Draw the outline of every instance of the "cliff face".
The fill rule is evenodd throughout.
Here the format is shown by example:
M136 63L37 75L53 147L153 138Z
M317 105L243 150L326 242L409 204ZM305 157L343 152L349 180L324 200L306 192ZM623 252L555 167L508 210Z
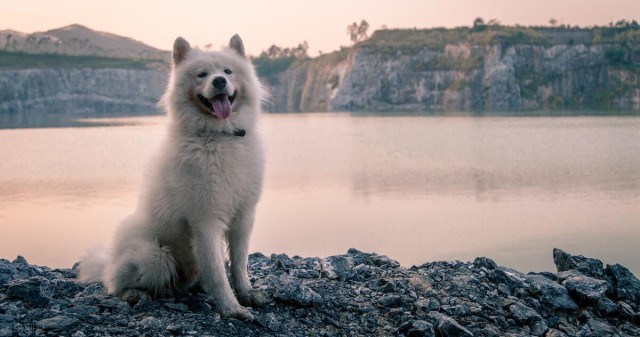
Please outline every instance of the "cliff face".
M275 80L262 79L271 96L269 102L265 107L266 111L286 112L329 111L331 105L341 89L341 82L353 68L353 54L346 51L341 51L304 62L295 63L285 71L277 75Z
M489 43L461 41L439 45L386 46L380 41L357 45L342 56L328 55L293 64L288 70L280 74L276 83L271 83L269 88L275 98L269 110L278 111L509 111L579 109L615 109L640 111L640 62L620 44L575 43L585 39L584 35L591 32L579 31L574 37L553 36L544 43L527 43L519 44L500 40Z
M156 105L165 88L168 74L164 71L150 70L104 69L91 69L87 68L79 69L47 69L28 69L0 71L0 113L46 113L69 112L138 112L153 111L157 109Z
M611 110L640 111L640 27L610 27L587 29L567 29L504 27L486 27L479 31L469 28L418 30L393 30L377 31L371 38L352 47L311 59L297 60L278 66L278 60L267 60L256 67L272 97L264 110L284 112L329 111L438 111L503 112L512 113L543 110ZM83 27L72 26L46 33L57 38L40 40L5 30L4 52L0 47L0 112L58 112L62 111L101 112L124 112L153 111L164 89L168 70L166 64L140 60L149 48L131 40L89 30ZM87 46L99 45L111 52L100 53L67 46L76 58L54 54L18 54L13 51L34 51L15 47L37 43L39 52L54 52L44 47L55 41L58 46L66 46L59 41L81 41L88 41ZM136 58L118 59L121 48L136 51L125 54ZM9 43L8 33L13 40L22 36L24 44Z

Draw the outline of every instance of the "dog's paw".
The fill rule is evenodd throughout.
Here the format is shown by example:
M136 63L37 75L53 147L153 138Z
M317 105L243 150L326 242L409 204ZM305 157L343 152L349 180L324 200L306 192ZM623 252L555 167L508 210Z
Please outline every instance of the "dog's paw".
M133 289L126 289L126 290L122 292L121 298L130 304L133 305L137 303L142 300L151 300L152 298L146 291L140 290L131 288Z
M241 306L231 308L229 307L226 308L222 308L218 311L221 317L225 319L228 318L233 318L250 321L250 320L254 320L254 317L248 309Z
M260 307L264 305L268 302L264 295L258 290L250 290L243 293L238 294L237 298L240 303L245 306L256 307Z

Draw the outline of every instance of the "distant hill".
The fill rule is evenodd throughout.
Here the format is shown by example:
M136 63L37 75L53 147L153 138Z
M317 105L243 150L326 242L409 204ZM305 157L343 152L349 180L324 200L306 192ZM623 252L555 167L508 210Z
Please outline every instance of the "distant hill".
M74 56L83 56L145 60L169 60L169 52L152 47L133 39L105 32L96 31L81 25L75 24L43 32L38 32L29 34L12 30L0 30L0 51L11 52L18 52L30 54L52 54Z

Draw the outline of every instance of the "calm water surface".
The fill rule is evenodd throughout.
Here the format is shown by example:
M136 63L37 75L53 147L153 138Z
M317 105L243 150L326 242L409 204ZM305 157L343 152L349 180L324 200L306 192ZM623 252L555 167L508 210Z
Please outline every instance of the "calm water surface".
M268 151L265 186L252 239L251 251L308 256L325 256L343 253L351 247L388 255L407 266L437 260L472 260L477 256L492 256L498 263L524 271L555 271L551 255L553 247L628 266L636 275L640 274L640 117L535 117L531 118L483 117L365 116L326 113L263 115L262 128ZM0 257L12 259L20 253L31 263L69 268L91 245L109 245L115 226L135 208L140 183L148 161L164 134L165 116L73 121L73 127L0 129Z

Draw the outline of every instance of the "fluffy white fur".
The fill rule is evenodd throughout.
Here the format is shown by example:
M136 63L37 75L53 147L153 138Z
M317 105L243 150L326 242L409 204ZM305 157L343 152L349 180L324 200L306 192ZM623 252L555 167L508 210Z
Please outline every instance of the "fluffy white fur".
M263 149L256 125L263 95L263 91L253 67L244 55L242 40L236 34L231 40L228 48L218 51L205 51L191 48L186 40L178 37L174 45L172 74L163 101L170 117L168 136L151 167L137 210L121 224L116 234L112 251L106 256L92 251L81 261L79 279L83 282L103 281L109 293L126 298L131 291L142 290L153 296L162 296L198 282L216 301L216 310L224 317L252 318L251 313L241 305L252 306L265 304L264 296L252 288L247 273L248 244L263 180ZM217 116L197 98L198 93L209 100L221 93L230 96L236 93L228 119ZM225 240L229 251L232 282L237 298L234 295L225 271ZM214 79L224 77L227 85L222 89L214 85ZM234 130L246 130L246 136L234 135Z

